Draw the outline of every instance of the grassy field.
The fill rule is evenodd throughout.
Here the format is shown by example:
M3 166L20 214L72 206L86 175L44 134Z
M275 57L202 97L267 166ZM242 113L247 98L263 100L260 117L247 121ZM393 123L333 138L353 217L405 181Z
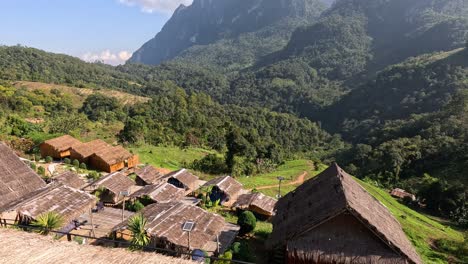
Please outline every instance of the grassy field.
M141 163L145 163L153 165L157 167L173 170L179 169L185 167L196 159L200 159L209 154L214 153L210 151L202 149L194 148L183 149L176 147L157 147L147 145L149 146L144 146L129 148L132 152L139 155L140 161Z
M257 175L248 177L241 177L237 178L244 186L247 189L252 189L256 187L270 185L277 185L278 183L277 177L282 176L287 179L282 183L287 184L297 179L297 177L305 172L307 173L306 179L314 176L323 170L323 166L319 166L317 170L316 169L311 161L307 160L293 160L291 161L287 161L282 165L277 168L274 172L262 174Z

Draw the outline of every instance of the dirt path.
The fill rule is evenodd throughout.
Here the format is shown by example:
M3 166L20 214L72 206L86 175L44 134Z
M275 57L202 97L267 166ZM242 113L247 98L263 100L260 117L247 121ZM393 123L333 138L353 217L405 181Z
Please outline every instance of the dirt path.
M298 184L302 184L303 183L305 178L307 174L307 172L306 171L297 177L297 179L291 182L281 184L283 185L281 186L289 186ZM261 190L275 188L279 187L278 186L277 184L275 185L269 185L257 187L254 189Z

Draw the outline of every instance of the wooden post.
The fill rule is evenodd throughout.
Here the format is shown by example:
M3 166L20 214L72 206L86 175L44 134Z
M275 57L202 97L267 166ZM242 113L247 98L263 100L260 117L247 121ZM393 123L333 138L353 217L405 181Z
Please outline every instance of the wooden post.
M91 228L92 236L93 237L95 238L96 235L95 234L93 219L93 213L91 208L90 211L90 218L91 224L92 230Z
M190 251L190 232L188 232L188 251L190 254L191 249Z
M122 212L122 221L123 223L125 219L124 215L125 205L125 196L123 196Z
M216 254L220 255L219 254L220 250L219 245L220 245L219 240L219 236L218 233L216 236L217 248Z
M67 241L70 242L72 241L72 238L70 233L67 233Z

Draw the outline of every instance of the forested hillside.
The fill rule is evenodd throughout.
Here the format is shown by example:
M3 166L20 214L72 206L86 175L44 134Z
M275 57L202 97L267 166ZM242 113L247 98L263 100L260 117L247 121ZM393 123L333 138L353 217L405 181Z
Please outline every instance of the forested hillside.
M224 71L229 71L241 69L251 66L261 57L281 49L286 45L293 31L299 26L307 25L316 19L326 7L318 0L297 0L289 1L275 0L265 1L261 0L239 1L226 0L210 1L195 0L189 7L181 6L177 9L172 17L158 34L135 52L129 62L135 62L155 65L176 58L180 61L207 66L213 66Z

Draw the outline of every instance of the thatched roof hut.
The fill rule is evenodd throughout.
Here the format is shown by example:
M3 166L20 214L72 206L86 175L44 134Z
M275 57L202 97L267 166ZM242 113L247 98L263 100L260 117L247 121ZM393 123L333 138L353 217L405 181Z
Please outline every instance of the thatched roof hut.
M154 167L150 165L147 165L147 166L140 168L135 171L136 177L137 175L136 181L137 185L143 186L148 185L160 183L166 179L166 176L159 171L159 170Z
M180 169L182 170L175 171L168 174L165 176L168 178L168 182L179 188L185 189L189 194L191 192L198 188L197 183L199 179L198 177L191 173L186 169Z
M1 207L26 195L36 190L46 186L45 182L27 165L7 146L4 143L0 142L0 207Z
M270 217L274 215L275 206L277 202L277 200L261 193L249 193L240 195L236 202L235 202L233 207L244 210L249 210L257 214L264 216Z
M162 183L157 185L149 185L145 186L141 189L131 195L130 198L135 199L142 198L146 197L157 203L165 203L173 201L178 201L185 197L185 191L168 183Z
M268 242L271 247L279 246L286 250L289 263L418 263L422 263L417 253L407 238L400 225L386 207L373 197L350 176L335 163L316 177L306 182L277 202L276 213L272 220L273 226L273 232Z
M70 156L72 147L82 144L80 141L69 135L65 135L60 137L48 140L42 143L40 146L41 157L45 157L49 156L53 158L60 159Z
M100 200L105 203L118 204L123 198L121 195L122 192L130 192L132 187L135 183L127 176L120 172L114 172L100 179L92 184L95 189L104 189L104 192L100 196Z
M408 192L404 190L399 188L396 188L392 190L390 194L391 194L391 196L398 198L403 199L407 197L413 201L417 200L415 195Z
M57 241L50 237L46 237L31 233L10 229L0 229L0 255L3 263L12 263L33 264L40 263L44 264L67 263L83 263L106 264L110 263L117 264L135 263L144 264L188 264L193 262L186 260L174 258L154 253L132 252L126 249L112 248L86 245L82 245L72 242Z
M225 222L224 218L220 216L206 211L198 207L179 202L172 202L168 203L153 204L146 207L141 212L148 221L146 228L147 232L155 243L160 247L176 250L186 250L188 247L188 236L187 232L181 229L187 221L193 221L194 225L190 235L190 249L201 249L210 252L215 251L217 247L216 242L216 237L219 236L220 246L220 252L224 252L230 246L238 232L239 228L238 226ZM127 228L127 222L124 222L114 228L117 233L122 232Z
M109 148L113 147L112 146L103 141L99 139L76 145L71 148L70 154L70 158L79 160L81 162L88 163L90 157L97 152L103 149Z
M84 187L87 183L76 173L71 171L67 171L58 175L53 178L53 181L59 182L63 184L76 189L80 189Z
M97 150L89 159L90 166L99 170L111 173L122 169L126 167L131 168L138 166L138 156L134 155L121 146L117 146L115 147L108 147Z
M209 186L213 186L210 197L212 201L220 200L220 203L227 206L234 204L237 199L243 192L243 185L230 176L222 176L224 177L219 177L209 181L204 184L205 187Z
M36 191L1 208L0 209L3 218L12 219L16 219L21 223L29 223L40 215L52 211L57 213L62 216L65 221L64 224L66 224L77 218L81 215L89 211L95 205L96 201L95 197L87 193L59 183L52 183L43 188Z

